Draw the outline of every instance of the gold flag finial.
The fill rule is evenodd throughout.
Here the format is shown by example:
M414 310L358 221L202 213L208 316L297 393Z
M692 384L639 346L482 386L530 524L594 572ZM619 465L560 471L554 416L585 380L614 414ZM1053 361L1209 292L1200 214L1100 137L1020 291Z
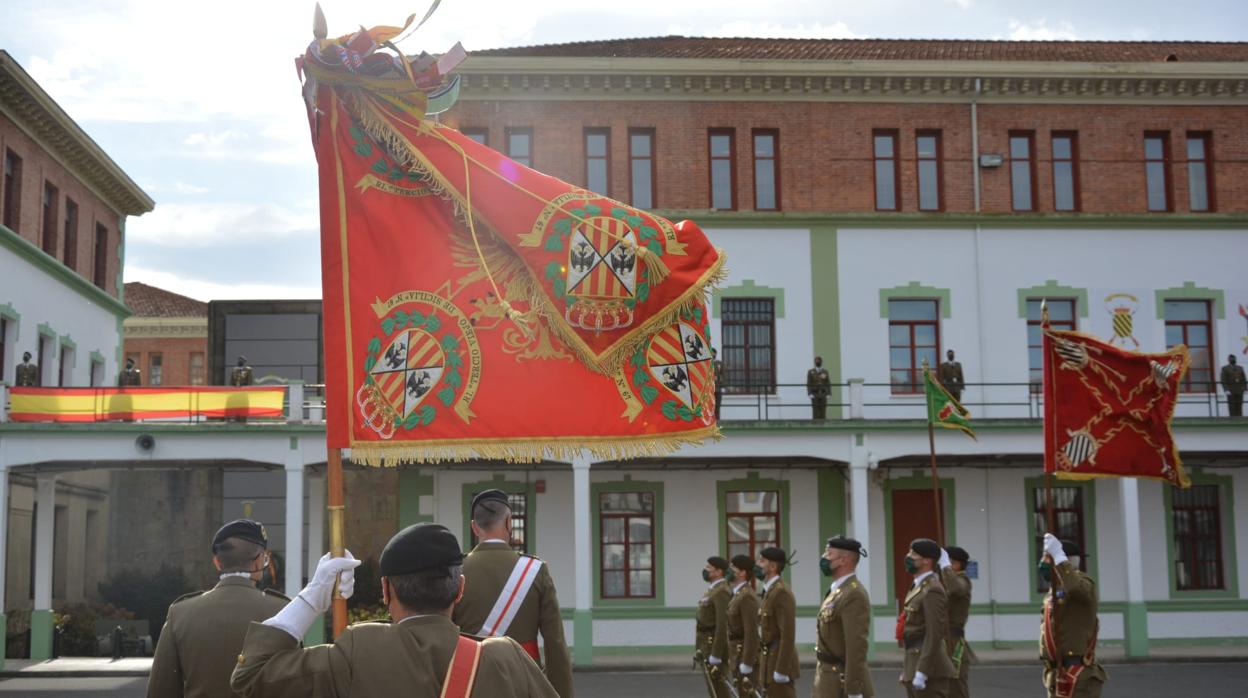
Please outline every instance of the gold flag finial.
M326 18L319 3L316 3L314 12L313 33L315 39L323 41L327 38L328 31Z

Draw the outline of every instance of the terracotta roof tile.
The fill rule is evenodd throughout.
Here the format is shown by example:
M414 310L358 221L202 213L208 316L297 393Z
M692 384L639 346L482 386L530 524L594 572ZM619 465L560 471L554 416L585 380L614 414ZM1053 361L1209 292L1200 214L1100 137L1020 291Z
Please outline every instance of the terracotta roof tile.
M139 282L129 282L124 285L125 303L137 317L207 317L208 304L197 300Z
M1248 43L1179 41L1161 42L1119 41L1006 41L972 40L811 39L721 38L666 36L604 40L471 51L474 56L544 57L787 60L915 60L1079 62L1233 62L1248 61Z

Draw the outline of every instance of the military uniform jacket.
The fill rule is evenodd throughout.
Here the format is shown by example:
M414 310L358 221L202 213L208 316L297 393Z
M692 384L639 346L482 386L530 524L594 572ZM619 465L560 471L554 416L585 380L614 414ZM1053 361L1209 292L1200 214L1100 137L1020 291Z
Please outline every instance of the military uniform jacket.
M1222 367L1220 378L1224 391L1233 394L1242 394L1245 392L1248 379L1242 366L1228 364Z
M695 647L708 656L714 656L720 659L728 659L728 633L727 618L728 606L731 599L731 593L727 581L721 580L706 590L699 602L696 619Z
M868 697L874 695L873 685L867 663L871 617L870 599L866 589L851 574L840 586L825 597L817 618L817 648L822 665L825 656L830 656L838 659L844 682L843 694L851 695L861 694Z
M1105 674L1099 663L1095 663L1095 645L1098 628L1098 597L1094 581L1067 561L1056 566L1053 587L1045 597L1041 628L1040 651L1042 659L1048 664L1055 664L1059 659L1069 657L1084 657L1091 673L1083 676L1098 676L1104 681ZM1056 626L1056 634L1052 633L1051 623Z
M912 681L916 671L920 671L928 678L951 678L957 675L949 656L946 640L949 634L948 597L938 574L929 574L917 587L913 587L906 596L904 605L905 621L903 629L905 652L903 681Z
M778 672L796 680L799 676L799 664L795 644L795 623L796 605L794 596L781 579L777 579L764 594L759 618L760 636L763 647L770 652L765 670L769 674L762 680L769 680L770 672Z
M296 640L281 629L256 623L251 625L231 680L234 689L247 698L438 698L460 634L450 619L442 615L417 616L399 623L362 623L348 627L333 644L300 649ZM494 638L484 641L471 696L478 698L554 698L558 695L528 654L511 638Z
M35 386L39 385L39 369L37 364L24 363L16 366L15 373L15 385L20 387L27 386Z
M758 668L759 635L758 630L759 597L749 583L745 583L731 598L727 607L727 617L728 641L735 663L744 664L752 668ZM742 646L740 652L736 649L738 645ZM738 668L733 666L734 671Z
M249 579L238 577L225 577L212 590L182 596L171 605L156 650L149 678L147 695L151 698L222 698L236 695L229 689L229 675L234 666L250 622L269 619L285 606L288 599L275 591L259 591Z
M807 379L807 389L808 395L821 396L827 396L830 392L830 375L825 368L813 368L808 370Z
M562 698L573 696L571 662L564 635L563 623L554 583L547 565L543 564L505 635L522 644L536 641L539 631L544 641L545 675ZM452 618L463 631L474 634L478 633L488 617L520 556L508 544L499 542L482 542L464 559L463 572L466 580L463 598L454 608Z
M960 362L954 361L941 363L938 368L938 379L942 386L951 391L960 392L964 387L963 371Z

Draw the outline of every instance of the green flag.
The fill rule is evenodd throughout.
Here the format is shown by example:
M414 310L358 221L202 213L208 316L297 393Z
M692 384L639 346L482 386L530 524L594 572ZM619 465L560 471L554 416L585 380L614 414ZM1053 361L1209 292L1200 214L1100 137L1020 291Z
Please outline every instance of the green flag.
M970 424L970 413L932 377L931 370L925 370L924 375L928 419L929 423L935 426L961 430L973 439L977 440Z

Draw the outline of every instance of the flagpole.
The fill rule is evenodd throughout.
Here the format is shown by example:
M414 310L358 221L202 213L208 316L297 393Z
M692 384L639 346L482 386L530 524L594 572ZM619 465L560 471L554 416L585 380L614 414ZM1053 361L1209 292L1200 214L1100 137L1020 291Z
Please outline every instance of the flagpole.
M1054 521L1052 490L1053 472L1045 466L1045 500L1046 520L1048 532L1052 533L1056 536ZM1042 339L1042 347L1047 349L1048 343L1046 334L1049 330L1049 316L1046 298L1041 300ZM1042 367L1052 362L1048 351L1042 351ZM1046 366L1046 370L1042 370L1042 380L1050 381L1051 366ZM1047 444L1049 454L1053 454L1053 444ZM1052 405L1054 410L1058 406ZM1048 412L1048 405L1044 411ZM1055 389L1056 383L1051 386ZM1051 396L1055 401L1055 396Z
M932 490L934 502L938 544L943 548L945 544L943 525L943 513L936 459L933 421L932 417L930 400L927 396L927 389L925 388L925 401L927 405L927 421L929 440L930 466L932 479ZM926 359L922 360L922 365L926 381L930 376L930 368Z
M333 557L342 557L345 551L344 532L345 504L341 448L329 448L327 463L327 501L330 525L330 551ZM333 597L333 636L338 637L347 625L347 610L346 599L341 597L336 588Z

